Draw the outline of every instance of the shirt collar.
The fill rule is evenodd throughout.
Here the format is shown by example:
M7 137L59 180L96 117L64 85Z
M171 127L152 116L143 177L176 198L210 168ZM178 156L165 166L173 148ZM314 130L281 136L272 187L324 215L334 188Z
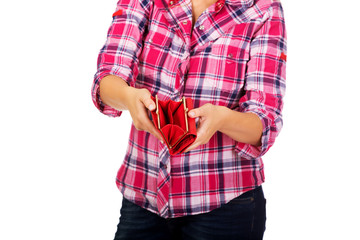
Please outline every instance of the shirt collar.
M249 7L253 5L254 1L255 0L225 0L224 2L230 5L241 5L245 7ZM222 0L218 0L220 1Z
M218 2L225 2L226 4L233 5L241 5L245 7L249 7L253 5L254 0L218 0ZM167 5L171 6L177 3L180 0L164 0L169 4Z

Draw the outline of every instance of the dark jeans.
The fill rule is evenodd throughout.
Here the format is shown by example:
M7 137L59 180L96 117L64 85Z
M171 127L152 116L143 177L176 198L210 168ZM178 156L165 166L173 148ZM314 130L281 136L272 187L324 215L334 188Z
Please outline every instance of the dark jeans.
M261 186L253 190L245 193L219 208L207 213L177 218L164 219L155 214L136 205L123 198L120 220L117 231L115 235L115 240L216 240L258 240L262 239L265 230L266 212L265 206L266 202Z

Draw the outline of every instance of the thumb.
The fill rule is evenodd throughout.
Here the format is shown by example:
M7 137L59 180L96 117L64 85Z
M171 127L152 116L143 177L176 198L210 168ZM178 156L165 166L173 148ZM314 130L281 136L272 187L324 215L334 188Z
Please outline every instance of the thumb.
M210 104L206 104L202 106L197 108L191 109L188 114L189 117L194 118L200 117L204 116L209 109Z
M155 103L151 98L150 96L143 98L141 100L145 106L145 107L151 111L155 110Z
M193 109L188 112L188 116L192 118L195 118L203 116L204 112L203 110L203 106L198 108Z

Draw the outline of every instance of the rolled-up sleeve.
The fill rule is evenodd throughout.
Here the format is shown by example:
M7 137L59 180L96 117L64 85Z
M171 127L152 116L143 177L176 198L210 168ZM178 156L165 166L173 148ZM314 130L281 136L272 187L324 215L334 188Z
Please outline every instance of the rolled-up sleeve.
M252 145L238 142L235 149L245 158L250 159L255 159L260 157L265 154L274 143L283 125L282 115L283 99L285 93L286 63L287 50L286 43L286 34L284 18L282 7L280 2L273 2L263 17L252 39L250 46L250 59L247 65L247 70L244 88L245 92L239 103L241 112L250 112L256 114L260 119L262 123L263 129L261 140L261 146L257 147Z
M94 77L91 93L93 102L99 111L106 115L113 117L117 117L121 115L121 111L113 108L103 103L100 98L99 85L102 78L108 75L114 75L119 77L126 81L131 86L135 87L135 80L138 74L138 57L141 52L143 41L143 36L148 20L149 13L151 6L151 0L121 0L118 1L116 10L113 15L113 20L108 32L106 41L98 56L97 67L97 71Z

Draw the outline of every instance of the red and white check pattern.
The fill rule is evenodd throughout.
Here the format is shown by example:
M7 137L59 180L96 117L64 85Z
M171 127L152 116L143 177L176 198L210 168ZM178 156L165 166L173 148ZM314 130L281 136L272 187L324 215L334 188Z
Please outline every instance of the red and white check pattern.
M139 131L132 125L126 156L116 178L117 184L125 198L165 218L197 214L207 212L217 208L243 193L261 185L264 181L263 163L261 158L273 144L282 126L282 118L281 113L285 88L286 38L284 18L281 3L277 0L219 0L201 15L191 31L192 25L191 0L120 0L117 5L104 47L100 51L97 70L92 89L92 97L95 105L103 114L114 117L120 116L121 112L102 103L99 97L99 83L103 77L109 74L119 76L132 86L138 88L146 88L161 100L171 99L177 101L183 96L193 99L195 108L208 103L225 106L236 111L256 113L263 123L262 145L258 147L238 142L219 132L212 137L209 142L188 153L170 156L167 147L147 132Z

